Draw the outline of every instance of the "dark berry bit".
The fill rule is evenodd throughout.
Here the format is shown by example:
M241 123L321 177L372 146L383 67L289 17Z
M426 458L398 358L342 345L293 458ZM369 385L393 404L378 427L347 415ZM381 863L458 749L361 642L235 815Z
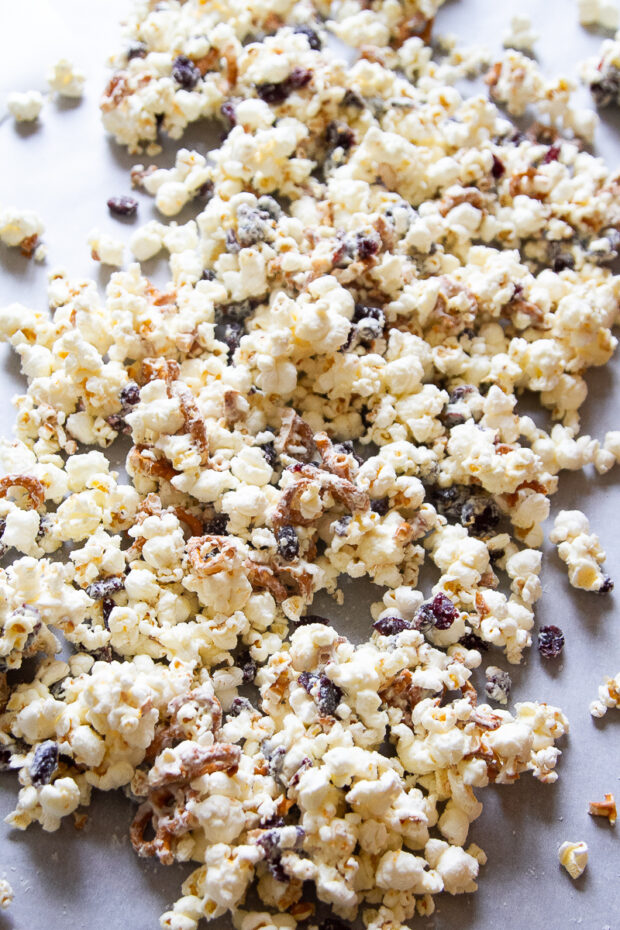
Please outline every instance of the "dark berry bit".
M326 143L330 151L339 148L348 151L355 142L355 134L345 122L333 121L328 124L325 134Z
M382 498L371 500L371 510L376 513L380 516L384 516L388 511L390 506L388 496Z
M277 201L274 197L267 195L263 195L258 199L257 206L260 211L268 214L273 219L277 221L282 215L283 213L282 209Z
M330 620L319 615L307 614L295 621L295 625L298 626L313 624L317 623L329 626L332 624Z
M416 612L413 621L414 628L423 633L429 632L433 627L435 623L435 616L431 606L429 603L423 603Z
M566 253L562 253L553 260L552 267L554 272L559 273L566 269L574 269L575 265L575 261L572 255Z
M376 240L362 235L358 237L357 253L360 260L364 261L375 255L379 250L379 242Z
M295 67L287 79L292 89L298 89L307 85L312 80L312 71L299 67Z
M406 630L412 629L412 624L402 618L395 616L381 618L373 623L373 627L381 636L391 636L396 635Z
M256 86L258 96L265 102L269 104L279 104L285 101L293 90L302 88L309 83L312 77L312 72L307 69L297 67L293 69L290 75L284 81L276 83L263 83Z
M235 717L244 711L252 711L253 707L251 703L247 698L241 697L236 697L232 702L228 712L229 716Z
M561 147L558 143L553 145L549 146L548 150L543 157L542 162L544 164L548 164L554 161L557 161L561 151Z
M275 450L274 442L268 442L261 446L261 450L267 462L271 467L272 469L276 467L278 462L278 456Z
M318 51L322 49L322 42L316 31L306 24L300 24L294 28L294 34L302 34L306 36L310 49Z
M464 635L458 642L461 645L468 649L474 649L483 652L488 651L488 644L474 633L470 632Z
M51 740L46 740L36 748L33 759L29 767L29 771L32 784L36 787L40 787L49 784L51 778L58 766L58 744Z
M620 70L611 66L604 75L590 85L590 90L597 107L603 108L616 103L620 97Z
M311 694L312 689L315 681L316 680L316 676L308 672L301 672L298 678L298 684L305 689L308 694Z
M127 61L130 61L135 58L142 58L146 57L147 53L147 47L144 43L140 42L132 43L127 50Z
M181 55L174 60L172 68L172 77L184 90L192 90L201 78L201 73L192 61L185 56Z
M230 253L238 253L241 249L236 233L233 229L229 229L226 234L226 250Z
M540 627L538 635L538 647L542 656L546 658L556 658L561 652L565 642L564 634L559 627L552 625Z
M614 583L610 576L605 576L604 580L601 586L596 593L602 595L610 593L614 587Z
M214 191L214 182L211 180L207 180L196 190L195 197L201 198L208 202L212 198Z
M236 124L236 120L235 109L234 105L231 101L227 101L222 104L220 109L222 116L227 119L231 127L234 127Z
M321 675L319 681L317 705L320 713L327 716L332 716L341 701L342 695L341 689L336 685L325 675Z
M135 406L140 400L140 390L136 382L130 381L121 389L119 398L123 406Z
M212 281L214 280L216 276L214 271L211 269L204 269L201 275L201 280Z
M459 613L452 601L444 594L440 591L433 599L430 604L432 610L435 617L435 627L440 630L444 630L451 627L454 621L458 619Z
M133 216L137 213L138 205L138 201L132 197L124 195L117 197L110 197L107 201L107 205L110 211L113 215L129 217Z
M363 109L365 105L363 98L356 92L350 89L347 89L342 99L341 104L342 106L353 107L357 109Z
M503 163L497 156L493 155L493 160L491 172L493 177L496 179L500 179L505 173L505 168Z
M209 519L205 525L205 535L214 535L219 536L228 535L227 528L228 518L228 514L217 514L210 519Z
M257 666L255 662L248 651L240 654L237 658L237 665L242 671L244 684L251 683L255 679L257 672Z
M94 582L86 587L86 592L88 596L94 600L100 600L111 595L124 588L124 580L119 576L110 576L110 577Z
M348 531L348 527L352 520L351 515L344 515L333 524L333 528L336 535L340 537L346 536Z
M510 675L506 672L498 668L490 668L486 670L486 678L485 691L488 698L501 703L506 703L512 686Z
M109 597L104 597L102 600L102 615L104 623L105 628L109 630L109 623L108 623L110 615L115 606L115 602Z
M294 560L299 555L299 541L295 529L290 526L283 526L277 533L278 554L285 560L290 561Z

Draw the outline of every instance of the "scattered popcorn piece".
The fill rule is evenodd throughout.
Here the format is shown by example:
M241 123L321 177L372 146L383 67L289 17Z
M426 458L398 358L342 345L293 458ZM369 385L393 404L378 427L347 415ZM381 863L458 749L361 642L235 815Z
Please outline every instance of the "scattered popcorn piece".
M611 825L615 824L617 817L617 810L614 795L610 793L606 793L604 797L604 801L600 802L595 801L589 803L588 811L592 816L606 817Z
M531 52L535 43L538 38L538 34L533 30L531 20L526 15L518 14L511 18L509 29L504 32L502 41L505 48L511 48L522 51Z
M596 535L591 533L588 518L580 511L560 511L554 522L554 527L549 536L550 541L557 545L560 558L567 564L570 584L574 587L598 593L607 593L614 587L610 577L601 571L600 566L605 560L606 556Z
M579 878L585 870L588 860L588 848L586 842L572 842L566 841L561 844L558 852L559 860L561 864L573 879Z
M95 228L88 234L87 241L91 251L91 255L94 260L110 266L121 267L123 263L124 251L124 242L109 234L102 232L99 229Z
M58 61L49 72L47 80L52 93L58 93L60 97L75 98L82 98L85 80L85 75L81 70L77 68L67 59L63 58Z
M578 69L581 80L588 86L596 106L600 108L620 105L620 33L617 33L614 39L608 39L603 42L598 54L579 63Z
M19 247L23 255L30 257L37 248L38 241L45 228L42 219L32 210L21 210L10 207L9 208L0 209L0 241L10 247Z
M617 0L577 0L578 4L579 20L580 24L586 26L599 26L605 29L614 30L618 28L620 15Z
M0 910L7 910L10 906L14 897L14 892L8 880L4 879L0 879Z
M43 95L39 91L31 90L24 92L14 92L9 94L7 98L7 106L9 111L17 122L31 122L37 120L39 116L44 103Z
M613 678L606 678L604 682L598 687L598 699L594 701L590 704L590 712L594 717L599 718L604 716L609 708L620 708L620 672Z

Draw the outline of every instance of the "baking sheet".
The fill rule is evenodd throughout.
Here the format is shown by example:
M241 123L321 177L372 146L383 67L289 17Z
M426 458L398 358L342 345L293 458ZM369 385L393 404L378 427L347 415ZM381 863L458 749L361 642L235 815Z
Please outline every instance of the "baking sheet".
M544 595L537 609L538 624L556 623L564 629L567 642L560 663L543 662L533 648L521 667L511 667L514 700L539 699L561 706L571 721L571 735L563 742L559 784L547 787L526 776L515 786L491 787L479 792L485 810L469 834L489 854L477 894L436 898L436 915L413 923L426 930L489 930L495 928L562 930L579 924L588 930L611 930L620 927L620 827L587 815L587 803L610 791L620 795L620 714L613 711L597 722L587 712L601 679L620 669L620 628L617 605L620 594L620 472L618 468L601 479L592 471L564 476L552 510L584 508L608 553L607 567L618 588L606 598L571 590L556 553L550 550L543 574ZM85 239L93 225L127 238L136 224L110 219L106 206L108 196L129 192L128 170L136 161L103 135L96 104L106 78L105 56L118 45L119 24L129 0L0 0L0 204L37 209L46 223L47 264L41 267L4 248L0 252L0 305L13 300L44 309L47 271L60 265L74 274L94 277L104 287L110 273L91 261ZM78 833L70 817L56 834L44 834L36 825L23 834L0 824L0 877L7 876L16 893L9 912L0 912L0 930L63 930L67 928L156 930L160 913L180 895L180 883L192 867L164 866L136 858L126 835L133 808L120 794L95 795L86 827ZM528 12L541 36L535 50L546 73L573 72L577 60L595 52L603 36L579 28L575 0L450 0L438 15L435 33L455 32L469 43L484 42L497 52L512 13ZM15 127L3 103L8 90L45 89L45 72L62 55L67 55L88 74L83 102L45 105L39 125ZM607 429L619 428L620 361L617 357L607 368L589 375L590 394L583 410L583 430L601 438ZM343 632L358 641L368 634L367 607L380 593L364 581L346 585L345 606L323 605ZM15 419L8 400L22 385L15 359L4 345L0 349L0 431L7 436ZM558 865L557 848L564 839L587 841L591 859L586 874L574 883ZM617 119L604 113L596 148L615 167L620 151ZM13 775L0 775L0 817L13 808L18 788ZM183 143L204 151L215 138L199 126L186 135ZM140 196L139 223L156 216L149 198ZM228 916L213 925L219 930L232 926ZM169 164L173 146L155 161ZM145 266L157 276L165 264Z

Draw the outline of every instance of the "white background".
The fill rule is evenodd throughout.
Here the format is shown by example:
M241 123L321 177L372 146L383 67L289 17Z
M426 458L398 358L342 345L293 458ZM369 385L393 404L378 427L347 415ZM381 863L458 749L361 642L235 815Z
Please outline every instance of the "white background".
M587 710L601 679L620 670L620 639L617 603L620 593L620 494L617 469L602 479L589 471L564 477L552 509L579 507L587 512L608 553L607 569L619 586L607 599L571 590L555 552L546 559L538 623L554 623L564 628L567 644L560 663L543 662L534 648L523 666L512 670L514 700L533 698L560 705L571 720L571 736L564 742L559 784L546 787L525 776L516 786L491 788L478 793L486 808L469 835L490 855L476 895L438 898L436 915L413 923L428 930L544 930L560 930L580 925L588 930L620 927L620 827L587 816L587 803L612 790L620 798L619 712L610 712L604 721L594 721ZM9 250L0 250L0 304L13 300L44 309L47 270L62 265L73 274L93 276L104 287L109 275L91 260L85 237L94 225L128 238L133 224L108 217L107 197L130 191L128 170L136 160L105 137L99 121L98 98L106 80L105 57L118 46L119 26L129 0L0 0L0 204L36 209L45 219L49 261L42 268ZM50 836L33 827L23 835L0 824L0 875L8 877L15 890L14 905L0 920L2 930L128 929L156 930L159 915L177 896L188 867L165 867L135 858L126 835L132 807L122 796L97 795L85 830L77 832L70 821ZM438 13L435 33L456 32L467 43L484 42L496 52L512 12L528 12L540 35L535 51L549 76L560 71L574 75L577 60L596 52L602 37L578 26L575 0L452 0ZM49 103L35 127L16 127L6 113L4 99L8 90L45 89L45 72L62 55L67 55L88 74L85 98L78 105ZM620 428L617 402L620 372L617 360L589 377L590 394L583 412L583 430L602 438L606 429ZM365 606L378 597L369 584L347 585L343 609L324 605L344 633L359 639L367 633ZM591 860L585 875L574 883L558 865L557 848L564 839L588 841ZM9 399L23 384L6 347L0 347L0 377L4 379L0 418L0 431L7 436L14 419ZM596 150L617 167L620 141L613 116L606 115L598 133ZM0 776L0 816L13 809L17 789L12 775ZM205 152L213 135L200 126L189 133L185 143ZM155 215L149 200L141 197L139 223ZM170 164L170 149L158 161ZM227 917L217 927L231 927Z

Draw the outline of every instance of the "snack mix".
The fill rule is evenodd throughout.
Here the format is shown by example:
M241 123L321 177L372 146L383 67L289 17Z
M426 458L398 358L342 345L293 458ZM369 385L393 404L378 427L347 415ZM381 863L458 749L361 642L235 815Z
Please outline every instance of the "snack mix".
M136 165L131 178L167 219L190 205L194 219L136 226L128 244L136 262L112 274L103 299L94 282L54 271L49 280L49 312L12 304L0 313L0 334L18 354L29 386L17 399L16 439L0 447L0 539L13 562L0 572L0 762L18 771L21 787L10 825L57 830L63 818L88 805L92 790L122 789L137 805L129 836L138 855L197 864L161 927L194 930L200 921L231 912L236 930L312 926L315 896L344 921L361 915L368 930L397 930L416 914L432 914L435 894L473 892L486 854L467 837L482 808L475 789L514 782L524 771L552 783L567 720L558 708L528 700L506 710L511 678L496 662L518 663L532 643L544 531L560 472L592 465L603 474L620 460L620 433L612 432L601 442L579 432L587 368L606 364L614 353L620 282L605 265L617 255L620 187L601 160L583 150L596 118L572 107L570 81L544 79L535 63L512 49L490 65L487 92L464 97L453 84L484 58L447 49L432 58L429 33L442 0L311 2L140 1L129 19L101 105L105 129L133 153L157 153L161 133L179 140L190 123L217 118L226 135L209 157L181 148L171 168ZM599 541L580 511L562 511L552 534L573 585L603 594L612 589ZM362 641L312 611L319 591L343 603L349 580L367 577L378 589ZM37 216L3 212L0 237L23 248L43 231ZM122 266L125 242L94 229L88 240L95 260ZM81 95L84 76L64 60L52 71L51 88L61 94ZM521 392L533 392L555 425L546 430L518 408ZM140 265L165 249L170 281L156 288ZM518 131L496 104L518 115L531 103L539 120ZM561 853L572 876L585 868L584 843ZM331 49L330 33L357 50L352 64ZM478 693L471 679L488 648L487 680ZM529 21L514 22L523 48L531 44ZM618 700L607 685L593 714ZM421 568L435 574L424 595L417 587Z

